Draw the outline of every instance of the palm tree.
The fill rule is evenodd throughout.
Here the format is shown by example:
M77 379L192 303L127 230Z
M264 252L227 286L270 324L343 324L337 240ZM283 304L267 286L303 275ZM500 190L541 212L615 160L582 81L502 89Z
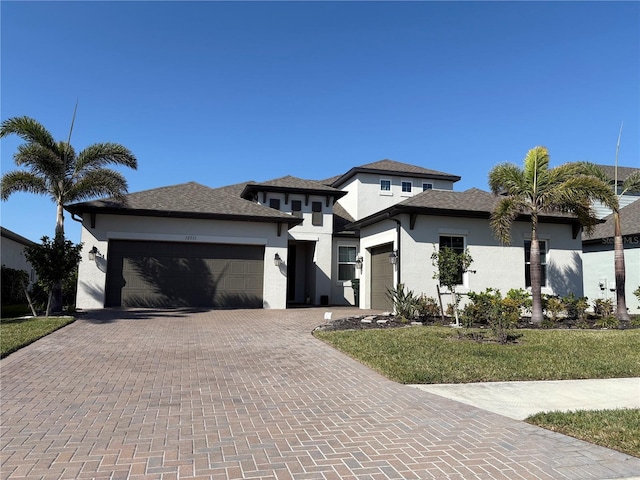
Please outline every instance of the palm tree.
M616 291L616 318L621 321L630 321L630 317L626 305L626 295L625 291L626 283L626 274L623 237L619 204L619 198L627 192L636 192L640 191L640 171L631 174L625 179L618 193L618 185L614 181L613 188L617 200L612 204L604 204L612 210L614 225L614 272ZM584 167L587 172L605 183L610 183L610 179L601 167L590 163L584 163Z
M56 242L64 242L64 206L69 203L85 200L99 196L112 196L121 200L127 192L127 182L121 173L105 167L111 163L137 169L137 159L126 147L115 143L99 143L88 146L77 155L69 140L56 142L51 134L42 124L27 116L8 118L0 126L0 139L14 133L26 142L20 145L13 157L16 165L26 169L10 171L4 174L0 180L0 198L5 202L14 192L26 192L49 196L56 205L56 215L55 238ZM60 301L55 303L53 311L61 311L61 296Z
M554 212L573 213L589 232L597 222L591 203L596 199L608 205L617 205L617 200L608 185L586 171L583 163L569 163L553 168L549 168L549 155L546 148L538 146L530 150L525 157L523 169L511 163L504 163L496 166L489 172L489 184L493 193L501 196L491 216L491 225L497 238L505 244L509 244L511 239L510 231L513 221L520 215L530 215L532 229L531 234L530 265L532 300L532 322L539 324L544 320L541 293L541 264L538 234L538 222L541 215Z

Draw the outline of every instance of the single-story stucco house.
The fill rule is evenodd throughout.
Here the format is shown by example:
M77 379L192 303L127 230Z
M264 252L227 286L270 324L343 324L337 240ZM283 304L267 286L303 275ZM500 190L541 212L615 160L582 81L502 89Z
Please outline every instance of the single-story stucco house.
M457 192L452 189L459 176L387 159L353 168L344 173L319 182L287 176L266 182L246 182L214 189L194 182L128 194L124 203L106 199L68 205L66 209L82 223L81 240L86 248L79 269L77 308L86 309L108 307L165 306L285 308L295 304L326 305L355 305L354 279L359 281L359 307L391 310L387 289L401 283L418 294L437 295L430 254L443 243L454 248L470 248L475 273L467 272L461 280L463 290L528 288L529 219L523 216L514 222L512 246L503 246L494 238L488 219L497 199L490 193L476 189ZM544 292L582 295L580 226L574 217L561 214L542 216L539 230L543 248Z
M25 257L25 248L37 245L34 242L4 227L0 227L0 241L1 261L3 266L16 270L21 270L25 272L29 275L29 282L34 283L37 278L35 271L32 266Z

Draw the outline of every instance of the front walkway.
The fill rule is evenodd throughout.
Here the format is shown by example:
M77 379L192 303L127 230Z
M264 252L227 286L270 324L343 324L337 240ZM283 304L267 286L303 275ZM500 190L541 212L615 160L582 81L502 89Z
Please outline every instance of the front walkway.
M198 312L176 311L106 311L93 313L1 361L1 478L6 479L252 479L566 479L607 479L640 476L640 460L388 380L310 336L312 328L324 322L322 309L296 309L287 311L253 310ZM334 318L355 312L347 309L332 309Z

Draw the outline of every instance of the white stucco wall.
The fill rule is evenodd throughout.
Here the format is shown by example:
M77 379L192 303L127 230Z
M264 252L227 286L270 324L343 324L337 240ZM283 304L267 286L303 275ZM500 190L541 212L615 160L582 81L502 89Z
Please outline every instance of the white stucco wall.
M236 222L212 220L165 218L106 215L97 215L95 229L90 228L89 215L85 215L81 236L84 246L79 270L77 307L81 309L103 308L105 299L106 273L109 239L207 243L219 243L257 245L265 245L263 296L265 308L286 309L286 266L276 267L273 260L277 252L283 260L287 258L287 248L288 234L283 224L281 236L277 236L277 224L257 222ZM101 255L93 262L88 260L87 252L95 245Z
M615 308L616 301L615 284L614 255L612 239L604 239L602 243L585 245L583 252L584 278L584 295L588 297L591 307L595 299L612 299ZM640 285L640 239L632 236L627 238L624 251L625 257L625 298L629 314L640 314L640 303L633 293ZM602 281L603 289L599 287Z
M405 215L397 217L402 221L400 262L402 283L416 294L437 297L437 281L433 279L434 270L431 259L435 244L437 249L440 235L464 236L471 255L474 261L470 268L475 274L470 272L465 275L465 284L458 292L480 292L490 287L498 289L504 294L512 288L525 288L524 241L530 238L530 225L525 222L515 222L512 229L512 246L502 246L494 237L488 220L434 216L418 216L414 230L409 230L409 217ZM581 238L573 239L570 225L541 224L539 228L540 239L548 242L547 266L548 278L547 286L542 293L565 295L572 292L577 296L582 296ZM397 250L395 222L386 221L361 229L361 249L393 242ZM368 270L370 257L363 268L364 284L362 290L364 296L368 297L370 278ZM361 306L368 308L370 299L366 298L361 301Z
M384 174L359 173L339 188L350 193L340 199L340 203L355 220L359 220L381 210L389 207L423 191L422 183L432 183L434 189L453 190L453 182L444 180L428 179L401 175L397 176ZM381 179L391 180L391 191L380 191L380 183ZM409 192L401 192L401 185L403 181L411 181L413 190Z
M0 249L1 253L1 264L12 269L25 271L29 274L30 282L34 282L36 278L35 272L30 263L26 259L24 252L25 245L12 239L2 236L0 240L1 245Z

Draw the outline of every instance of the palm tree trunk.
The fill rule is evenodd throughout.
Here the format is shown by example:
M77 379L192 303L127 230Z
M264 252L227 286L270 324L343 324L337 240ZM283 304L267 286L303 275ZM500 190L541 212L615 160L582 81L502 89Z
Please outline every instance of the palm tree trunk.
M50 301L50 308L52 313L61 313L63 309L62 286L61 282L56 282L52 287ZM62 203L57 203L57 210L55 234L55 242L59 244L64 242L65 239L64 234L64 211Z
M624 253L624 245L621 231L620 216L618 212L614 212L614 265L617 303L616 304L616 318L621 321L631 321L627 310L625 290L626 276Z
M532 303L532 312L531 321L535 324L541 324L544 319L542 304L541 285L541 263L539 242L537 234L537 216L532 213L532 232L530 254L530 273L531 281Z

